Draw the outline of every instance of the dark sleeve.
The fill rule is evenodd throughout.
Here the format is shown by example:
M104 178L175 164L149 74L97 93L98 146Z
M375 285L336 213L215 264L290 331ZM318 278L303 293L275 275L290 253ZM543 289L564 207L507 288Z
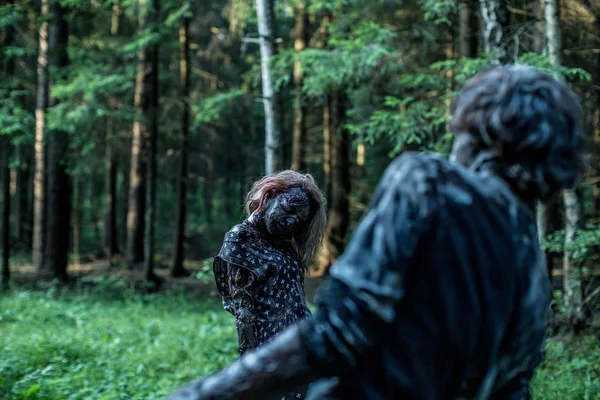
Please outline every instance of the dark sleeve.
M238 336L238 349L240 354L244 354L247 351L256 347L256 316L254 308L253 286L254 280L253 274L249 270L230 264L228 266L228 280L229 292L231 296L231 307L236 319L236 325Z
M406 269L410 267L421 239L431 224L433 209L432 193L433 183L426 165L415 156L398 158L386 171L380 182L368 211L362 219L344 253L330 269L331 279L321 293L317 313L312 321L313 327L302 337L309 364L316 369L319 376L329 376L338 375L355 366L358 358L372 347L394 319L397 305L403 298L404 278Z

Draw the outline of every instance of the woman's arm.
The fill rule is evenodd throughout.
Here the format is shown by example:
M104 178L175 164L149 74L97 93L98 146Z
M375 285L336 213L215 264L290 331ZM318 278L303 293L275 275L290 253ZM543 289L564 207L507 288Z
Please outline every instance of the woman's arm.
M257 329L255 309L254 310L253 284L255 280L253 274L248 270L244 268L229 264L228 267L229 272L228 277L229 292L231 295L232 309L236 318L236 325L238 336L238 350L240 355L251 349L256 348L256 329Z

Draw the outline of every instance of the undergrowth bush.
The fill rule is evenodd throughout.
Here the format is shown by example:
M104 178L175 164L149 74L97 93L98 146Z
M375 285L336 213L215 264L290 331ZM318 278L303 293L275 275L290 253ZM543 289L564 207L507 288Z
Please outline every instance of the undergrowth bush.
M0 400L29 399L69 400L82 399L158 399L189 380L218 370L237 357L237 342L233 317L224 311L218 299L196 299L177 291L146 295L136 294L120 281L105 280L71 291L54 288L46 291L16 290L0 298ZM547 347L546 361L537 372L533 385L535 400L564 399L598 399L600 392L600 344L596 338L587 337L576 340L551 340Z

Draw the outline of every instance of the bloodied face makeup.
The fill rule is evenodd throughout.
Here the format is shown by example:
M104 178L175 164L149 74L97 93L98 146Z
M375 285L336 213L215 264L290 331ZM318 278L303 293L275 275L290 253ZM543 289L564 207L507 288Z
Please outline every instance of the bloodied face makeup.
M265 213L264 217L266 226L270 234L277 236L283 236L291 234L297 229L302 228L308 220L310 215L310 200L305 191L300 188L296 187L283 191L275 191L270 194L264 206Z

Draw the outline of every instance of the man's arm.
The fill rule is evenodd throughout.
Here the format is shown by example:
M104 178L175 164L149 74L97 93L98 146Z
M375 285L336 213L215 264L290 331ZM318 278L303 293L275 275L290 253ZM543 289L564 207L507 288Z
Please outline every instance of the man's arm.
M418 157L410 156L397 159L387 170L379 185L369 210L360 223L345 252L330 270L331 279L322 292L316 317L299 322L285 331L270 343L248 354L219 373L193 383L181 389L168 398L173 400L194 399L264 399L294 390L320 378L339 375L356 366L360 357L369 351L394 319L396 306L403 296L403 277L406 269L412 264L414 254L423 234L429 227L433 210L429 195L432 183L425 165Z

